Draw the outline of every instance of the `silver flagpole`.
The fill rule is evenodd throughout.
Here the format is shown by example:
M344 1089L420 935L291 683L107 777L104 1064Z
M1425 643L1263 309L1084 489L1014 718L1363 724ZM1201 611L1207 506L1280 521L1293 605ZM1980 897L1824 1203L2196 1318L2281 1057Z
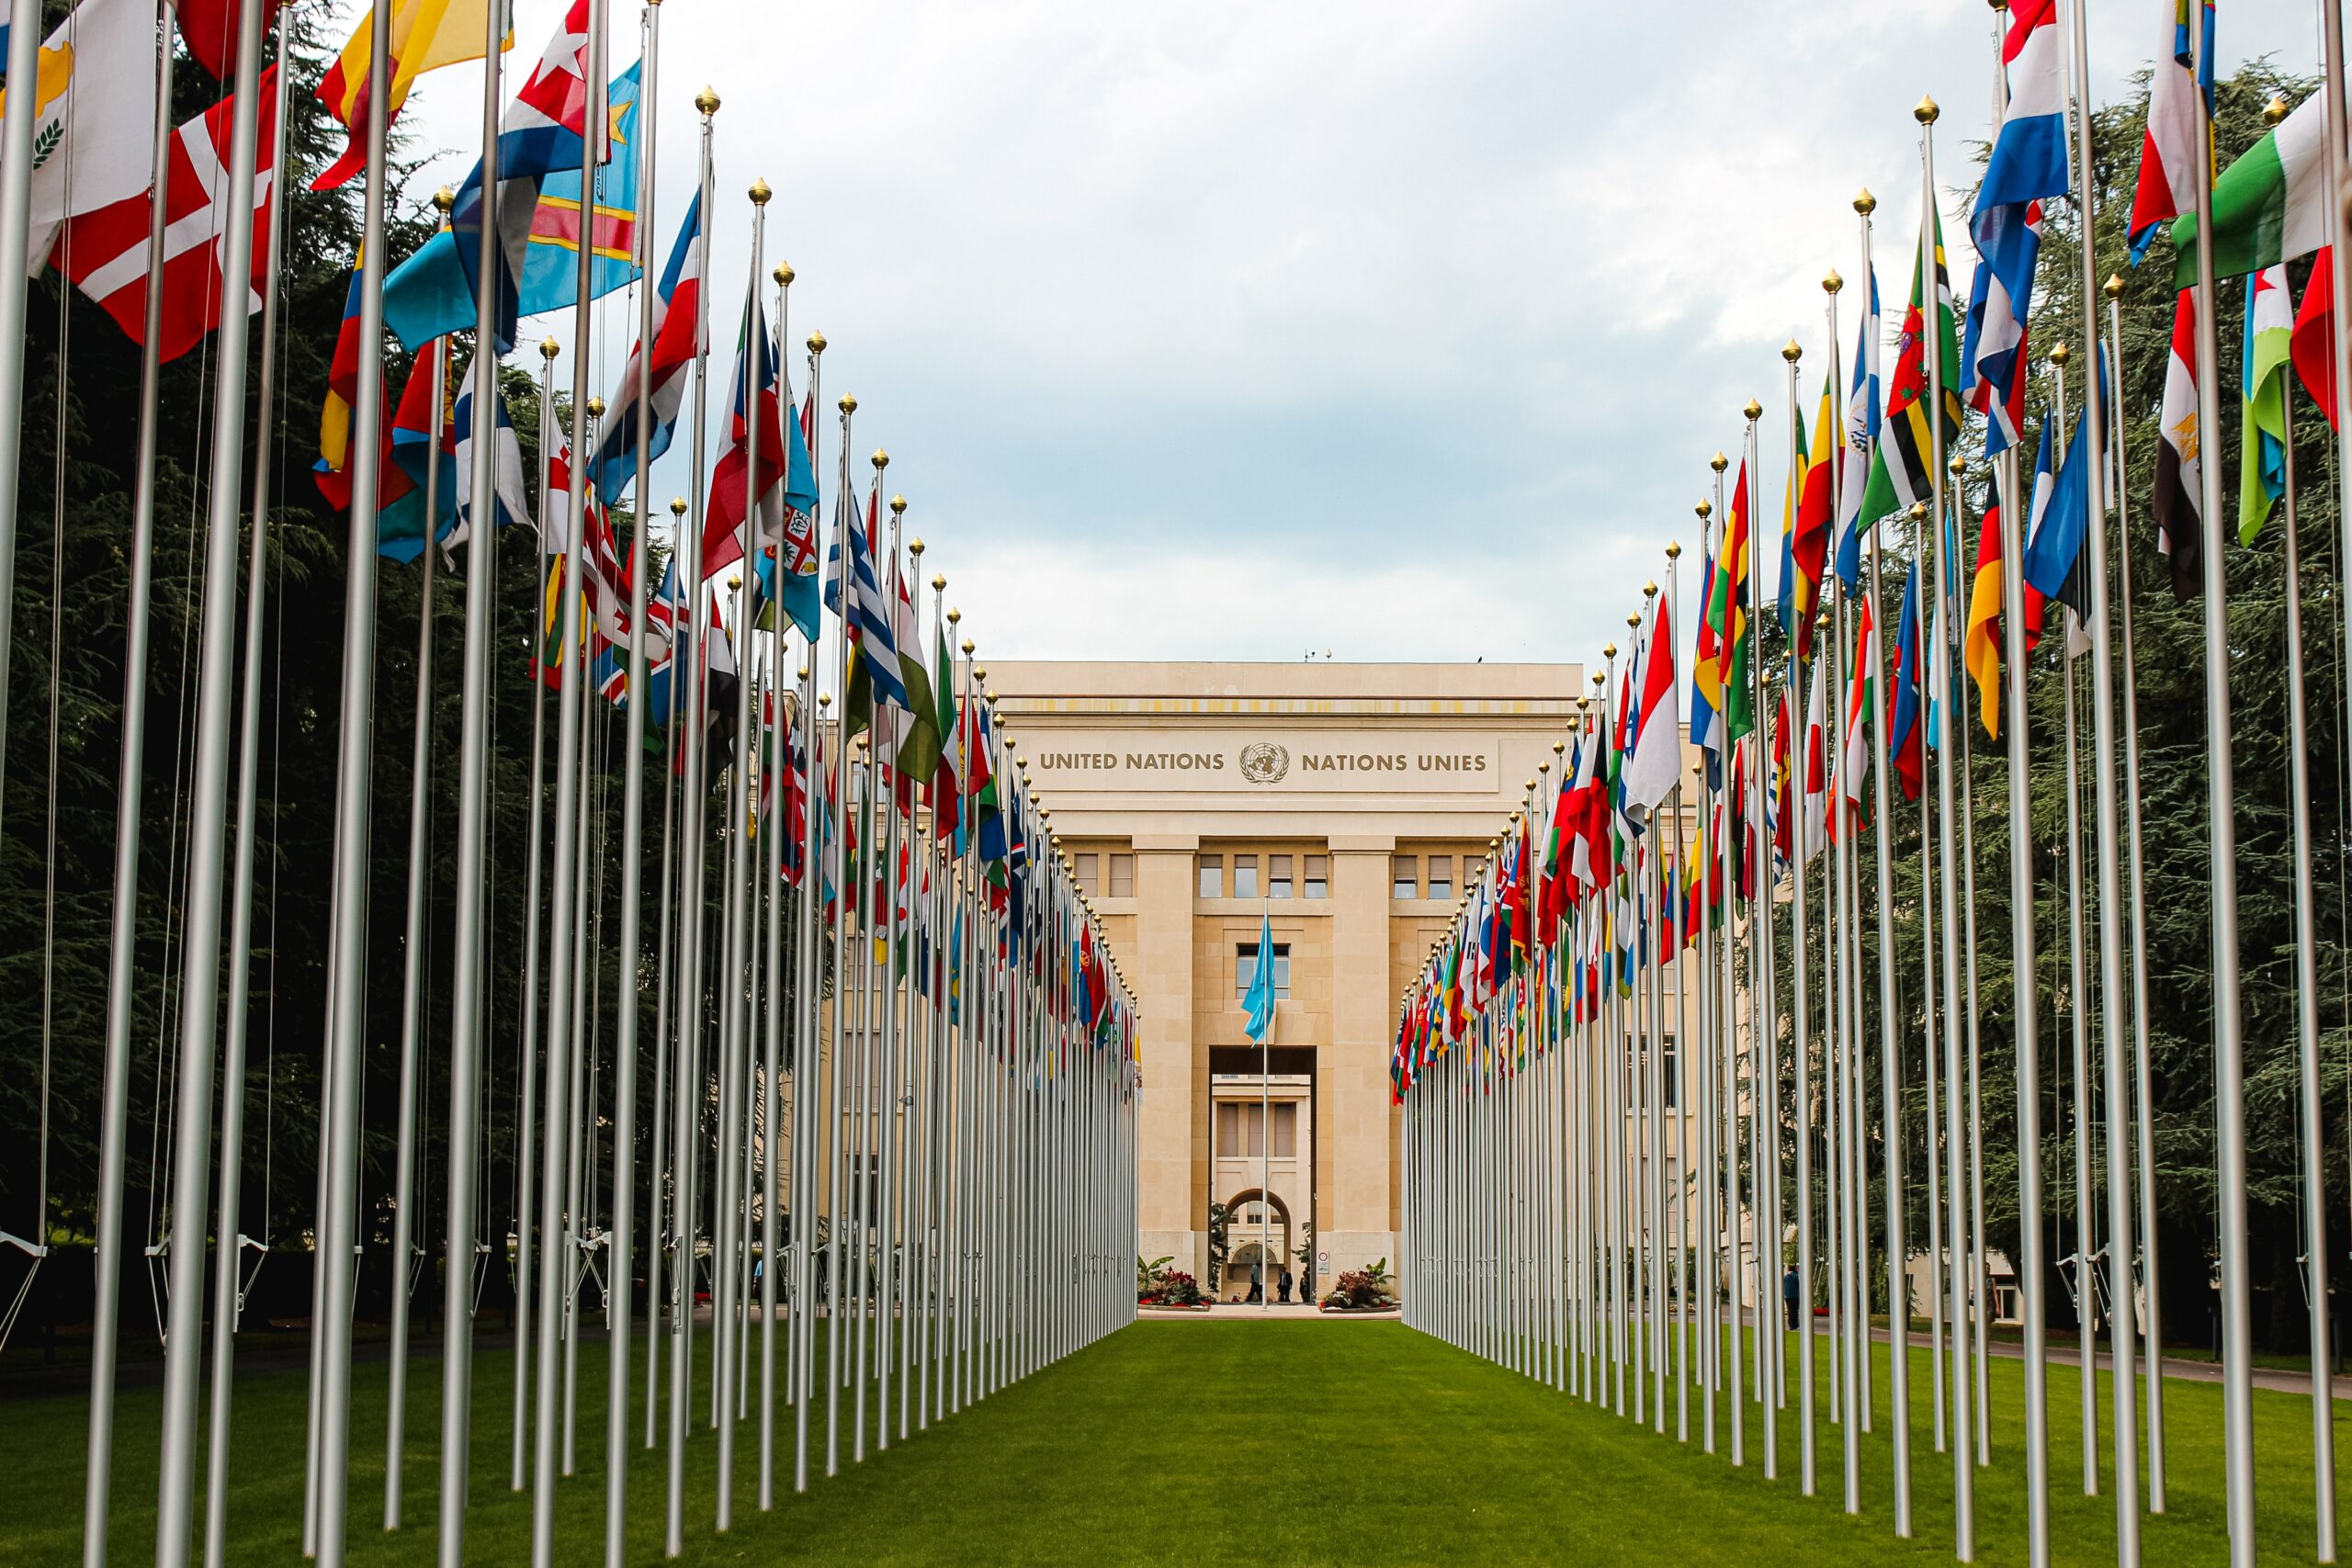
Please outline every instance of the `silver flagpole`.
M1938 882L1932 804L1927 790L1927 761L1923 746L1918 802L1920 906L1923 1152L1925 1156L1927 1241L1924 1256L1930 1374L1928 1395L1933 1452L1944 1453L1948 1446L1945 1371L1943 1179L1939 1158L1942 1115L1939 1106L1940 1035L1935 919ZM1940 325L1941 316L1940 220L1933 180L1932 127L1939 112L1932 99L1924 99L1915 115L1920 123L1923 210L1919 257L1926 362L1933 378L1928 400L1931 448L1928 476L1932 502L1915 502L1908 510L1914 566L1921 591L1914 630L1921 667L1921 697L1929 701L1939 696L1932 673L1931 618L1927 595L1940 592L1929 539L1943 527ZM1932 725L1932 715L1923 711L1917 723L1923 739Z
M767 908L764 1008L757 1021L763 1026L762 1224L760 1278L760 1445L758 1506L763 1513L774 1507L776 1278L783 1254L778 1209L784 1193L777 1162L785 1148L780 1075L783 1053L784 949L784 834L789 831L786 800L792 779L787 705L784 677L787 616L781 600L786 560L783 535L789 531L789 516L780 510L774 550L776 595L772 614L768 687L775 715L763 733L765 764L772 778L763 902ZM788 263L779 262L771 275L777 285L775 341L783 417L797 420L785 371L784 345L788 336L788 291L795 274ZM788 479L789 437L779 459Z
M2246 1233L2245 1122L2235 864L2234 775L2230 712L2226 560L2222 547L2202 550L2211 898L2219 1285L2221 1299L2226 1511L2233 1564L2251 1564L2256 1557L2248 1246ZM2195 158L2199 429L2221 432L2217 323L2218 299L2211 244L2213 172L2210 156ZM2218 545L2222 503L2218 463L2199 465L2203 526ZM2196 94L2197 146L2210 148L2211 129L2202 94Z
M541 1146L539 1235L550 1280L562 1281L561 1294L543 1291L537 1326L535 1472L532 1545L533 1568L548 1568L552 1562L555 1497L558 1467L560 1337L576 1292L571 1248L556 1249L578 1219L566 1201L573 1114L570 1098L572 1049L573 934L579 919L580 752L584 739L582 704L586 665L580 649L585 525L586 424L593 323L591 272L594 251L583 241L580 250L574 323L571 448L574 454L565 515L566 564L561 620L562 682L559 699L553 900L549 922L556 942L550 965L545 1124ZM590 0L587 124L602 126L605 113L604 0ZM582 174L583 194L594 191L597 137L583 137Z
M705 1014L703 946L707 909L705 809L708 795L702 760L707 698L706 553L703 536L707 506L707 315L700 292L711 277L709 236L714 201L710 158L711 123L720 101L707 85L695 97L703 120L700 209L704 217L698 243L696 320L686 539L673 548L691 551L684 579L687 603L685 624L673 657L673 712L685 715L678 771L682 774L679 836L684 847L680 879L679 950L673 1125L671 1353L664 1552L673 1558L683 1552L684 1459L692 1377L701 1115L705 1083L700 1056L701 1023ZM676 679L684 669L687 689L679 694Z
M2121 679L2132 929L2134 1105L2137 1142L2138 1292L2145 1318L2145 1365L2147 1507L2152 1514L2165 1512L2163 1391L2163 1347L2154 1166L2153 1093L2148 1029L2144 863L2140 784L2136 667L2132 616L2132 587L2128 483L2117 487L2117 604L2122 658ZM2120 276L2111 275L2106 287L2109 321L2109 366L2120 408ZM2126 454L2118 441L2119 464Z
M209 1568L226 1562L227 1472L232 1434L234 1337L243 1307L242 1258L247 1244L241 1228L243 1160L254 852L257 836L257 785L262 664L265 654L271 464L285 204L283 179L289 73L281 68L275 79L274 129L256 402L254 492L248 566L236 815L238 832L231 867L232 902L224 1053L221 1180L215 1235L227 1261L216 1266L212 1313L216 1329L210 1395L205 1555ZM152 226L146 343L155 344L159 327L161 245ZM152 438L152 396L141 404L149 442ZM285 28L280 19L278 53L284 58ZM133 570L144 581L144 559Z
M2312 903L2310 795L2293 440L2292 394L2281 398L2284 456L2283 559L2290 734L2289 750L2294 827L2298 1046L2306 1292L2311 1328L2317 1562L2332 1562L2335 1556L2331 1320L2325 1215L2324 1134L2319 1055L2317 929ZM2124 1358L2130 1305L2127 1242L2130 1223L2120 1043L2111 1037L2108 1070L2111 1250L2117 1268L2117 1398L2121 1412L2132 1382Z
M836 769L837 800L842 821L834 855L839 912L834 925L831 1051L827 1080L825 1211L828 1216L826 1475L838 1473L841 1402L843 1215L842 1080L849 972L854 953L849 933L864 891L849 886L848 840L853 810L849 727L850 622L854 615L856 586L851 569L852 547L840 531L858 525L849 476L850 428L857 401L846 392L838 401L841 415L839 487L836 515L841 635L835 649L843 687Z
M1852 1176L1849 1149L1860 1138L1850 1098L1854 1077L1851 1053L1859 1037L1852 1010L1843 1006L1850 989L1851 953L1844 946L1849 913L1852 816L1844 807L1845 707L1843 659L1848 634L1846 592L1827 587L1834 569L1826 566L1823 582L1833 603L1829 733L1836 779L1827 802L1828 821L1836 826L1830 868L1836 889L1828 900L1836 934L1826 942L1835 983L1826 1019L1838 1065L1828 1072L1828 1091L1838 1099L1828 1153L1837 1174L1832 1183L1832 1317L1838 1337L1833 1348L1834 1416L1841 1427L1845 1513L1860 1512L1859 1430L1856 1360L1869 1350L1868 1324L1860 1308L1860 1265L1851 1240L1861 1193ZM1843 387L1838 303L1844 279L1833 267L1824 277L1830 387ZM1830 472L1832 527L1844 518L1845 446L1842 438Z
M635 1184L639 1032L640 1021L644 757L650 679L647 638L652 507L650 469L653 419L650 356L654 340L651 230L642 221L634 230L639 275L633 518L628 681L623 757L624 788L616 988L615 1085L612 1183L613 1216L608 1236L606 1303L609 1325L605 1460L607 1470L605 1553L607 1568L619 1568L625 1557L630 1385L629 1358L636 1240ZM655 212L657 112L639 115L639 212ZM642 103L658 106L659 6L648 4L641 12ZM658 1297L649 1284L648 1318L658 1316ZM646 1385L649 1419L654 1402L650 1364ZM649 1280L659 1240L649 1234ZM655 1056L662 1055L658 1010ZM652 1116L659 1126L661 1108L657 1098Z
M203 1225L209 1183L228 782L237 621L235 560L241 510L249 317L240 299L220 310L204 581L197 733L191 783L187 906L183 928L179 1055L171 1190L175 1200L167 1234L169 1282L157 1535L158 1568L177 1568L189 1561L193 1501L198 1380L202 1367L206 1256ZM226 212L251 214L258 134L256 87L262 42L262 6L247 6L240 14ZM221 240L222 276L240 280L252 275L252 224L232 220ZM240 1267L232 1238L223 1236L222 1268ZM14 473L9 473L6 526L13 528ZM17 433L0 464L12 468ZM0 265L14 267L22 243ZM0 214L0 231L11 227L11 211ZM38 11L22 24L28 32L38 24Z
M2073 1282L2082 1371L2079 1379L2083 1486L2086 1496L2098 1492L2098 1456L2097 1436L2096 1299L2091 1269L2097 1237L2092 1210L2088 1071L2089 1066L2088 1021L2084 988L2082 839L2078 779L2079 750L2076 715L2075 642L2080 625L2068 611L2062 618L2063 668L2066 682L2065 738L2068 1003L2072 1059L2075 1232ZM2054 406L2063 429L2065 405L2064 368L2069 355L2065 344L2055 345L2050 356L2055 369ZM2086 407L2098 400L2086 395Z
M529 1157L537 1138L539 961L540 957L545 754L544 726L545 668L534 682L529 825L530 857L526 904L526 952L523 987L523 1032L518 1075L521 1089L516 1151L515 1302L514 1315L516 1338L509 1489L520 1493L527 1483L529 1341L532 1316L537 1173ZM554 363L560 346L550 337L542 340L537 584L537 604L544 605L549 571L549 534L555 512L551 491L554 418Z
M1690 1044L1683 1027L1688 998L1690 938L1687 929L1691 891L1688 884L1683 834L1684 788L1679 776L1670 802L1672 835L1671 863L1685 878L1680 889L1680 908L1672 923L1675 975L1674 1007L1668 1016L1677 1045L1671 1087L1674 1119L1674 1220L1670 1232L1674 1254L1673 1294L1676 1313L1677 1440L1688 1444L1690 1315L1689 1251L1693 1240L1690 1212ZM1670 541L1667 551L1668 561L1668 605L1669 625L1679 637L1682 623L1679 599L1680 544Z
M741 559L736 577L736 675L735 750L728 788L725 944L720 990L722 1004L718 1183L714 1241L719 1243L713 1295L714 1371L713 1393L718 1450L714 1529L724 1534L732 1525L737 1394L741 1381L740 1343L743 1314L740 1209L747 1203L741 1162L729 1142L741 1135L749 1097L747 982L750 873L747 814L752 807L754 662L751 650L757 594L755 563L761 531L757 473L759 420L747 417ZM760 345L748 336L752 308L759 303L765 206L773 194L763 180L755 180L748 193L753 208L747 302L745 395L748 408L757 404Z
M390 0L377 0L372 11L362 253L368 259L363 283L357 388L351 437L352 486L347 544L347 590L338 746L327 1023L321 1152L323 1213L318 1217L319 1261L326 1279L319 1291L319 1424L315 1557L326 1568L338 1568L344 1557L347 1504L352 1318L356 1288L359 1078L363 1065L374 664L377 521L383 410L382 361L385 225ZM220 409L242 406L236 400L215 400Z
M476 423L470 493L462 502L470 517L462 661L457 865L453 944L444 1301L443 1389L437 1546L441 1568L456 1568L464 1558L472 1407L473 1269L483 1244L474 1232L481 1138L481 1043L489 998L487 924L482 890L487 880L491 709L492 703L499 418L502 409L498 358L481 324L495 319L498 282L494 249L482 245L473 279L478 334L470 371ZM481 168L486 212L497 187L502 85L502 17L491 14L485 22ZM514 1481L519 1486L522 1399L523 1266L518 1257ZM531 915L536 937L538 732L535 721ZM527 1085L532 1068L526 1043L520 1077ZM519 1210L518 1238L527 1235L528 1214ZM527 1017L535 1004L527 988L523 1001ZM544 569L544 503L539 525Z
M1798 1354L1801 1494L1809 1496L1816 1492L1816 1450L1812 1305L1813 1229L1812 1114L1808 1056L1810 1053L1807 870L1810 859L1805 799L1809 787L1809 707L1804 699L1804 660L1799 650L1795 625L1789 631L1788 688L1792 737L1789 743L1792 770L1792 914L1793 983L1792 998L1795 1157L1798 1224ZM1802 507L1797 454L1803 423L1798 370L1801 349L1792 337L1781 352L1788 366L1790 401L1791 508ZM1802 625L1810 623L1815 606L1797 606L1792 589L1790 602Z
M1749 928L1751 948L1751 1132L1756 1194L1757 1395L1763 1413L1764 1469L1768 1480L1778 1475L1779 1420L1786 1337L1779 1332L1772 1301L1781 1284L1782 1237L1780 1203L1781 1139L1770 848L1766 815L1771 714L1766 699L1762 652L1763 603L1761 552L1751 545L1748 563L1752 639L1750 671L1757 759L1747 808L1758 848L1757 889ZM1752 399L1746 408L1748 469L1760 476L1760 450L1757 434L1762 406Z
M1974 1132L1973 1072L1965 1079L1973 1110L1963 1111L1963 1061L1973 1061L1973 990L1963 999L1960 951L1962 864L1956 852L1967 754L1965 716L1955 721L1951 711L1961 700L1954 646L1954 594L1960 576L1966 507L1961 483L1965 460L1955 451L1946 465L1948 509L1939 520L1933 558L1936 571L1936 662L1930 671L1939 699L1929 719L1938 753L1939 812L1944 998L1945 1229L1950 1241L1945 1281L1949 1293L1951 1420L1955 1478L1956 1549L1974 1550L1973 1466L1976 1431L1969 1334L1973 1294L1968 1196ZM1963 1057L1962 1027L1970 1032L1969 1055ZM1952 754L1961 756L1957 781ZM1973 929L1973 896L1968 919Z
M796 1000L797 1025L793 1068L796 1169L792 1214L795 1276L792 1296L794 1327L792 1391L795 1408L795 1492L807 1491L809 1406L813 1391L817 1167L822 1133L816 1119L827 1049L820 1036L821 1007L818 993L822 967L820 889L830 874L822 857L842 829L829 815L837 798L824 768L823 738L830 694L821 693L823 615L820 604L817 637L809 639L803 697L815 697L815 706L802 708L808 730L802 741L808 800L801 891L800 989ZM820 394L823 334L813 332L806 341L809 376L808 411L811 427ZM817 460L814 428L809 429L812 468ZM819 521L813 514L808 521L814 544Z
M124 627L122 726L108 951L107 1022L99 1132L89 1416L83 1536L85 1568L102 1568L107 1559L122 1251L121 1209L128 1148L128 1110L137 945L158 423L159 359L168 180L157 179L151 189L138 441ZM19 262L28 243L33 94L20 94L19 106L0 109L0 320L15 322L0 351L0 388L19 417L0 424L0 637L6 637L12 612L18 458L21 453L22 368L26 279ZM9 33L8 69L22 82L38 69L37 13ZM170 105L175 51L165 38L157 51L157 103ZM170 115L158 109L151 168L164 169L173 130ZM5 732L8 643L0 642L0 732ZM48 1235L44 1214L31 1240L45 1255ZM232 1044L241 1037L240 1012L232 1011Z
M413 1288L412 1257L423 1255L413 1239L417 1155L417 1051L426 981L425 918L432 798L431 751L434 687L434 587L440 472L437 452L447 398L446 338L436 336L425 348L434 379L431 459L426 466L425 536L420 557L420 598L412 766L408 879L403 944L401 1028L397 1088L384 1518L387 1532L401 1529L408 1368L409 1323ZM446 226L450 194L445 186L435 197Z
M1908 1359L1909 1320L1905 1229L1905 1156L1902 1142L1902 1096L1891 888L1893 822L1887 779L1889 763L1884 714L1871 713L1873 757L1871 762L1876 855L1883 1126L1884 1223L1890 1328L1889 1370L1896 1535L1906 1540L1912 1535ZM1871 543L1869 592L1873 609L1883 601L1882 561L1885 535L1874 527ZM1879 647L1883 638L1874 637L1868 653L1868 689L1875 695L1890 692ZM1871 215L1877 204L1866 190L1853 204L1860 217L1865 277L1871 277ZM1923 278L1923 293L1933 294L1933 272Z
M2016 829L2030 822L2030 716L2027 703L2027 653L2022 569L2024 536L2015 455L2004 457L2009 484L2001 521L2008 791L2015 1066L2019 1213L2030 1217L2042 1214L2040 1056L2031 834ZM2023 1321L2029 1554L2034 1568L2045 1568L2050 1559L2048 1393L2045 1243L2039 1222L2020 1224L2019 1282Z
M2119 1562L2131 1565L2140 1559L2135 1324L2132 1315L2131 1145L2121 1021L2125 996L2119 913L2122 906L2121 829L2117 817L2117 756L2105 494L2108 438L2103 378L2098 362L2098 286L2086 6L2072 0L2073 126L2076 166L2083 172L2078 209L2082 236L2079 253L2082 333L2094 355L2083 401L2087 429L2087 480L2092 623L2093 793L2098 845L2100 1027L2107 1120L2109 1254L2114 1451ZM2086 1323L2082 1349L2085 1386L2090 1386L2096 1359ZM2290 682L2297 713L2301 708L2301 684ZM2300 645L2290 639L2290 660L2299 660ZM2300 618L2290 600L2290 627ZM2097 1299L2085 1280L2086 1301ZM2087 1105L2087 1081L2079 1088ZM2313 1309L2324 1321L2324 1303Z
M2151 1097L2143 998L2137 1010L2136 1111L2139 1120L2143 1259L2149 1339L2149 1508L2160 1514L2165 1508L2161 1386L2162 1344L2159 1324L2153 1188L2154 1144L2148 1107ZM2339 193L2345 188L2346 80L2341 0L2321 0L2325 190ZM2338 519L2352 515L2352 463L2346 463L2344 431L2352 430L2352 381L2342 368L2352 362L2352 320L2341 305L2330 312L2328 346L2335 406L2329 413L2335 436ZM2334 301L2352 300L2352 254L2347 254L2346 216L2341 199L2322 201ZM2135 997L2144 998L2144 962L2140 955L2143 918L2139 890L2139 818L2135 796L2131 822L2133 836ZM2338 581L2345 589L2344 637L2352 648L2352 530L2338 526L2342 552ZM2127 756L2135 787L2137 761L2136 709L2126 695ZM2131 689L2128 545L2124 559L2127 693ZM2315 1368L2324 1355L2331 1380L2335 1349L2332 1341L2312 1347ZM2110 318L2120 322L2113 301L2120 287L2110 287ZM2332 1490L2322 1517L2333 1520ZM2346 704L2352 705L2352 686L2347 686Z
M1967 1037L1967 1150L1969 1226L1966 1259L1970 1329L1973 1336L1970 1385L1976 1447L1975 1462L1981 1469L1991 1464L1987 1274L1985 1265L1981 1033L1978 973L1973 765L1973 734L1963 706L1957 728L1960 761L1960 813L1963 966ZM1965 460L1957 453L1951 460L1956 488ZM1962 527L1956 550L1964 546L1965 527Z

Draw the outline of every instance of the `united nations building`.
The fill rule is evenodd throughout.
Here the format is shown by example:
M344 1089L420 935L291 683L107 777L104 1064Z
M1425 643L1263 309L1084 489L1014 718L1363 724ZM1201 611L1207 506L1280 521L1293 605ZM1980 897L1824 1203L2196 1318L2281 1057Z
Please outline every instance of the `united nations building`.
M1586 676L1575 664L987 662L999 716L1091 900L1140 1006L1144 1088L1139 1130L1139 1247L1146 1257L1171 1256L1208 1286L1213 1224L1222 1220L1228 1252L1214 1282L1218 1300L1245 1295L1256 1263L1270 1289L1287 1264L1302 1290L1398 1253L1401 1116L1391 1108L1387 1069L1398 997L1445 926L1469 875L1566 729ZM1261 962L1273 964L1274 1035L1263 1050L1245 1035L1242 997ZM1260 952L1261 923L1271 919L1272 955Z

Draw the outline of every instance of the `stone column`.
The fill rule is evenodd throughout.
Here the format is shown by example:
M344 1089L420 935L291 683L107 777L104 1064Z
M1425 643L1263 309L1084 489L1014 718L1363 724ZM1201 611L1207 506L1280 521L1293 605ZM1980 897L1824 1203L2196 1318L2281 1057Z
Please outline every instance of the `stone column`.
M1328 1236L1317 1235L1318 1248L1330 1253L1329 1276L1395 1256L1390 1171L1390 1122L1385 1057L1389 1015L1390 858L1396 845L1393 836L1335 837L1329 843L1332 911L1332 1042L1321 1066L1329 1086L1331 1156L1335 1177L1325 1205L1330 1226Z
M1205 1208L1195 1201L1195 1145L1205 1141L1206 1130L1194 1127L1196 1086L1193 1036L1193 911L1197 837L1187 835L1158 835L1136 840L1136 942L1143 1087L1138 1111L1139 1253L1146 1258L1170 1255L1206 1284Z

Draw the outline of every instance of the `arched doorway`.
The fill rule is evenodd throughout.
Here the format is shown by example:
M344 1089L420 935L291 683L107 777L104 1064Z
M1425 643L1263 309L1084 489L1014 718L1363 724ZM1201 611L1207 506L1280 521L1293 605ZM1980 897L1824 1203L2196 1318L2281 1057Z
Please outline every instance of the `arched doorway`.
M1290 1208L1282 1197L1260 1188L1249 1188L1235 1193L1225 1201L1228 1256L1219 1288L1220 1300L1247 1302L1277 1297L1280 1278L1295 1249Z

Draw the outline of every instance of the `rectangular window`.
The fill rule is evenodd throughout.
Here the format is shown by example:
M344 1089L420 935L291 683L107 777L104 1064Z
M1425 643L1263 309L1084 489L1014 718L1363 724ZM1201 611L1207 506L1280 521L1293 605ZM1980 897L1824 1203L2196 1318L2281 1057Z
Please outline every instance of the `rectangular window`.
M1233 862L1232 897L1238 900L1258 897L1258 857L1254 855L1235 855Z
M1268 857L1268 897L1276 899L1290 899L1293 896L1292 868L1294 857L1288 854L1275 854Z
M1674 1110L1679 1108L1679 1057L1675 1035L1668 1034L1663 1037L1661 1043L1661 1062L1663 1077L1662 1101L1664 1109Z
M1259 944L1253 942L1238 945L1237 953L1237 996L1247 996L1253 979L1259 956ZM1273 948L1274 990L1277 998L1288 998L1290 992L1290 952L1287 943L1276 943Z
M1411 900L1419 897L1419 869L1417 858L1409 855L1396 855L1392 858L1392 897L1398 900Z
M1295 1103L1283 1103L1272 1106L1272 1142L1270 1155L1275 1158L1295 1158L1297 1152L1297 1107Z
M1230 1154L1243 1157L1259 1157L1264 1154L1263 1141L1264 1126L1261 1105L1236 1103L1222 1108L1235 1113L1233 1123L1234 1134Z
M1215 899L1223 897L1223 858L1219 855L1202 854L1198 858L1198 897L1204 899Z
M1100 892L1098 874L1101 856L1096 852L1077 852L1072 858L1077 884L1080 891L1091 897Z
M1433 855L1428 858L1429 876L1428 897L1433 901L1453 899L1453 858L1445 855Z
M1135 856L1130 852L1113 852L1108 855L1108 896L1116 898L1133 897L1134 894L1135 868Z
M1310 901L1328 898L1328 876L1329 856L1320 854L1304 855L1304 877L1303 897Z
M1217 1154L1220 1158L1235 1156L1238 1154L1242 1136L1241 1105L1234 1101L1218 1104L1216 1131Z

